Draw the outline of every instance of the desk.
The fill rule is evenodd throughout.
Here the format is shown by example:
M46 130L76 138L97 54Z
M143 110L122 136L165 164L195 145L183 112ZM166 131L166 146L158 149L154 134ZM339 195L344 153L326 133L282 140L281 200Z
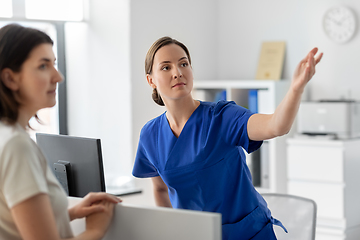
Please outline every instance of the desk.
M187 210L183 210L159 207L144 207L121 203L116 206L113 220L106 235L103 239L108 240L120 239L129 240L147 240L151 239L164 240L197 240L201 239L212 240L221 240L221 214ZM71 222L71 226L75 235L79 234L85 230L85 219L77 219ZM68 197L70 207L80 201L80 198Z

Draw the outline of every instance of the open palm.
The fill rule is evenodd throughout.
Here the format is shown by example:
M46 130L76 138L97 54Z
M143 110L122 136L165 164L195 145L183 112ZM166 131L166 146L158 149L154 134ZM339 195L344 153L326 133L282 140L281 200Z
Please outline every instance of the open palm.
M313 48L307 55L303 60L302 59L296 68L293 77L292 85L294 90L302 92L307 84L315 73L315 67L320 61L323 55L323 53L321 53L316 56L315 56L318 51L318 48Z

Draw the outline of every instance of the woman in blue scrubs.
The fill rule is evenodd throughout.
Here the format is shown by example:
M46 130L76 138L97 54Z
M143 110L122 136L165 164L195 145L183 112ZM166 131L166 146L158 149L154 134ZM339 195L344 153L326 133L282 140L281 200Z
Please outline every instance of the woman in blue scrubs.
M164 37L157 40L148 51L145 62L145 70L148 83L153 89L153 98L156 103L166 107L166 111L161 115L145 124L141 131L140 138L133 171L133 175L140 178L151 177L153 181L155 200L158 206L222 213L222 228L223 240L254 239L276 239L273 229L273 224L283 227L281 223L272 217L265 201L253 186L250 172L247 166L243 149L250 153L259 148L264 140L269 139L286 134L290 129L299 107L301 96L307 83L315 73L315 67L322 57L322 53L315 56L318 48L315 48L300 62L295 71L290 89L273 114L254 114L233 102L225 101L220 101L216 103L194 100L191 94L193 87L193 77L190 54L186 46L174 39L168 37Z

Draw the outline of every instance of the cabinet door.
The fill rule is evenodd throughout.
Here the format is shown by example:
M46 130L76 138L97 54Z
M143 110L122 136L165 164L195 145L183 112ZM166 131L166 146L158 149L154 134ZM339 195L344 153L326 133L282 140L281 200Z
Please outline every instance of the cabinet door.
M316 183L314 182L296 181L289 181L288 188L289 194L294 195L300 196L312 199L316 202L317 206L317 216L324 218L336 218L341 219L345 217L344 210L344 185L342 184Z
M296 145L289 145L288 150L288 179L312 181L331 182L340 183L344 182L344 159L343 148L339 147L324 147L318 146Z

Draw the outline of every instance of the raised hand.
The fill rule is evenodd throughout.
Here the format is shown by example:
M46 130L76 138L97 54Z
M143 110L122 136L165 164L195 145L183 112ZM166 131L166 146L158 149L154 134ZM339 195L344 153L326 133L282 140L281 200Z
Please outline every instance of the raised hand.
M323 53L321 53L316 56L315 56L318 51L318 48L313 48L307 55L304 59L300 61L300 62L296 68L293 76L292 85L292 89L297 92L302 93L307 83L308 83L315 73L315 67L320 61L323 55Z

